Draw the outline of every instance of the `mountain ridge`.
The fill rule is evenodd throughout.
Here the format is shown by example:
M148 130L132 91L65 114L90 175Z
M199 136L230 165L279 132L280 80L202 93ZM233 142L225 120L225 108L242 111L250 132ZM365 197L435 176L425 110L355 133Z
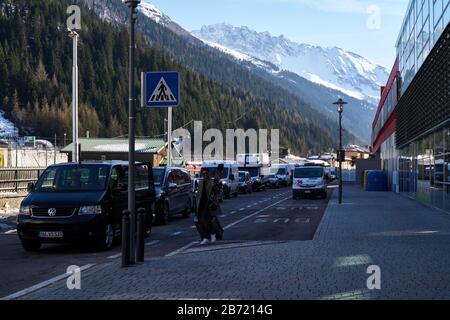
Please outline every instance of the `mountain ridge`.
M216 44L259 59L271 62L283 70L294 72L310 81L335 89L360 100L368 100L375 104L379 96L379 87L384 84L388 77L388 72L386 68L375 64L357 53L351 52L338 47L325 47L295 42L288 39L283 35L273 37L268 31L258 32L246 26L236 27L227 23L220 23L202 27L200 30L192 30L191 34L209 44Z

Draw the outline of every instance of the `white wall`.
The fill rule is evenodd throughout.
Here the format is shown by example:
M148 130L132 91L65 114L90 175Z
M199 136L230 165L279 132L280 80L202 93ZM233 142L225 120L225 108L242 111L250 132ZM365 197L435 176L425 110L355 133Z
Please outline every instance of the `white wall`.
M58 151L41 149L21 149L15 150L15 149L8 151L8 149L0 149L4 155L4 167L40 167L45 168L50 165L57 163L63 163L68 161L67 154L63 154ZM55 152L56 154L56 160L55 157ZM0 154L1 157L1 151Z

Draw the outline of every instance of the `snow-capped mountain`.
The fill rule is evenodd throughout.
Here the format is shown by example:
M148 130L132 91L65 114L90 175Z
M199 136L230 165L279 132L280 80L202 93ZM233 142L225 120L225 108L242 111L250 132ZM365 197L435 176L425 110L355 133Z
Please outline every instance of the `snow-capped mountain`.
M375 103L379 97L380 86L384 84L388 77L388 71L384 67L374 64L361 56L336 47L328 48L296 43L287 39L283 35L276 37L267 32L257 32L246 27L235 27L225 23L201 27L201 30L192 31L193 35L210 45L219 49L223 48L261 60L271 62L281 69L293 72L313 82L342 92L349 96L362 100L365 99Z
M122 9L127 7L123 4L126 0L80 0L80 2L95 12L101 19L113 24L123 24L127 22L128 15L128 11L117 10L117 6L122 3ZM149 2L141 1L137 9L140 12L145 16L151 19L157 23L180 35L187 36L191 36L191 34L176 23L168 16Z
M159 9L153 5L147 2L143 1L139 5L138 9L142 14L158 23L167 28L178 34L183 35L189 35L191 34L176 23L168 16Z

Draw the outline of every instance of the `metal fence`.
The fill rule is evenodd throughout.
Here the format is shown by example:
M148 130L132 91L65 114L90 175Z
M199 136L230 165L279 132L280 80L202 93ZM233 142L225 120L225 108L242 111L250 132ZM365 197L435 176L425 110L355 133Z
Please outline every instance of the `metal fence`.
M5 169L0 169L0 193L26 193L28 184L31 182L36 182L42 173L46 169L42 168L9 168Z

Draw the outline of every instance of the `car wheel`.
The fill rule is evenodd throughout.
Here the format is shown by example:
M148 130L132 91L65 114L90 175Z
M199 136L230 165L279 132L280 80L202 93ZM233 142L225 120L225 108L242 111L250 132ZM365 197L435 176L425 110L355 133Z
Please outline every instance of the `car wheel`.
M192 211L191 206L190 200L188 200L186 204L186 207L182 215L182 217L186 219L189 218Z
M40 250L42 244L38 241L32 240L22 240L22 243L21 241L24 250L28 252L35 252Z
M112 223L108 222L104 225L102 233L101 232L97 241L97 244L100 250L105 251L110 250L112 247L114 243L114 227Z

